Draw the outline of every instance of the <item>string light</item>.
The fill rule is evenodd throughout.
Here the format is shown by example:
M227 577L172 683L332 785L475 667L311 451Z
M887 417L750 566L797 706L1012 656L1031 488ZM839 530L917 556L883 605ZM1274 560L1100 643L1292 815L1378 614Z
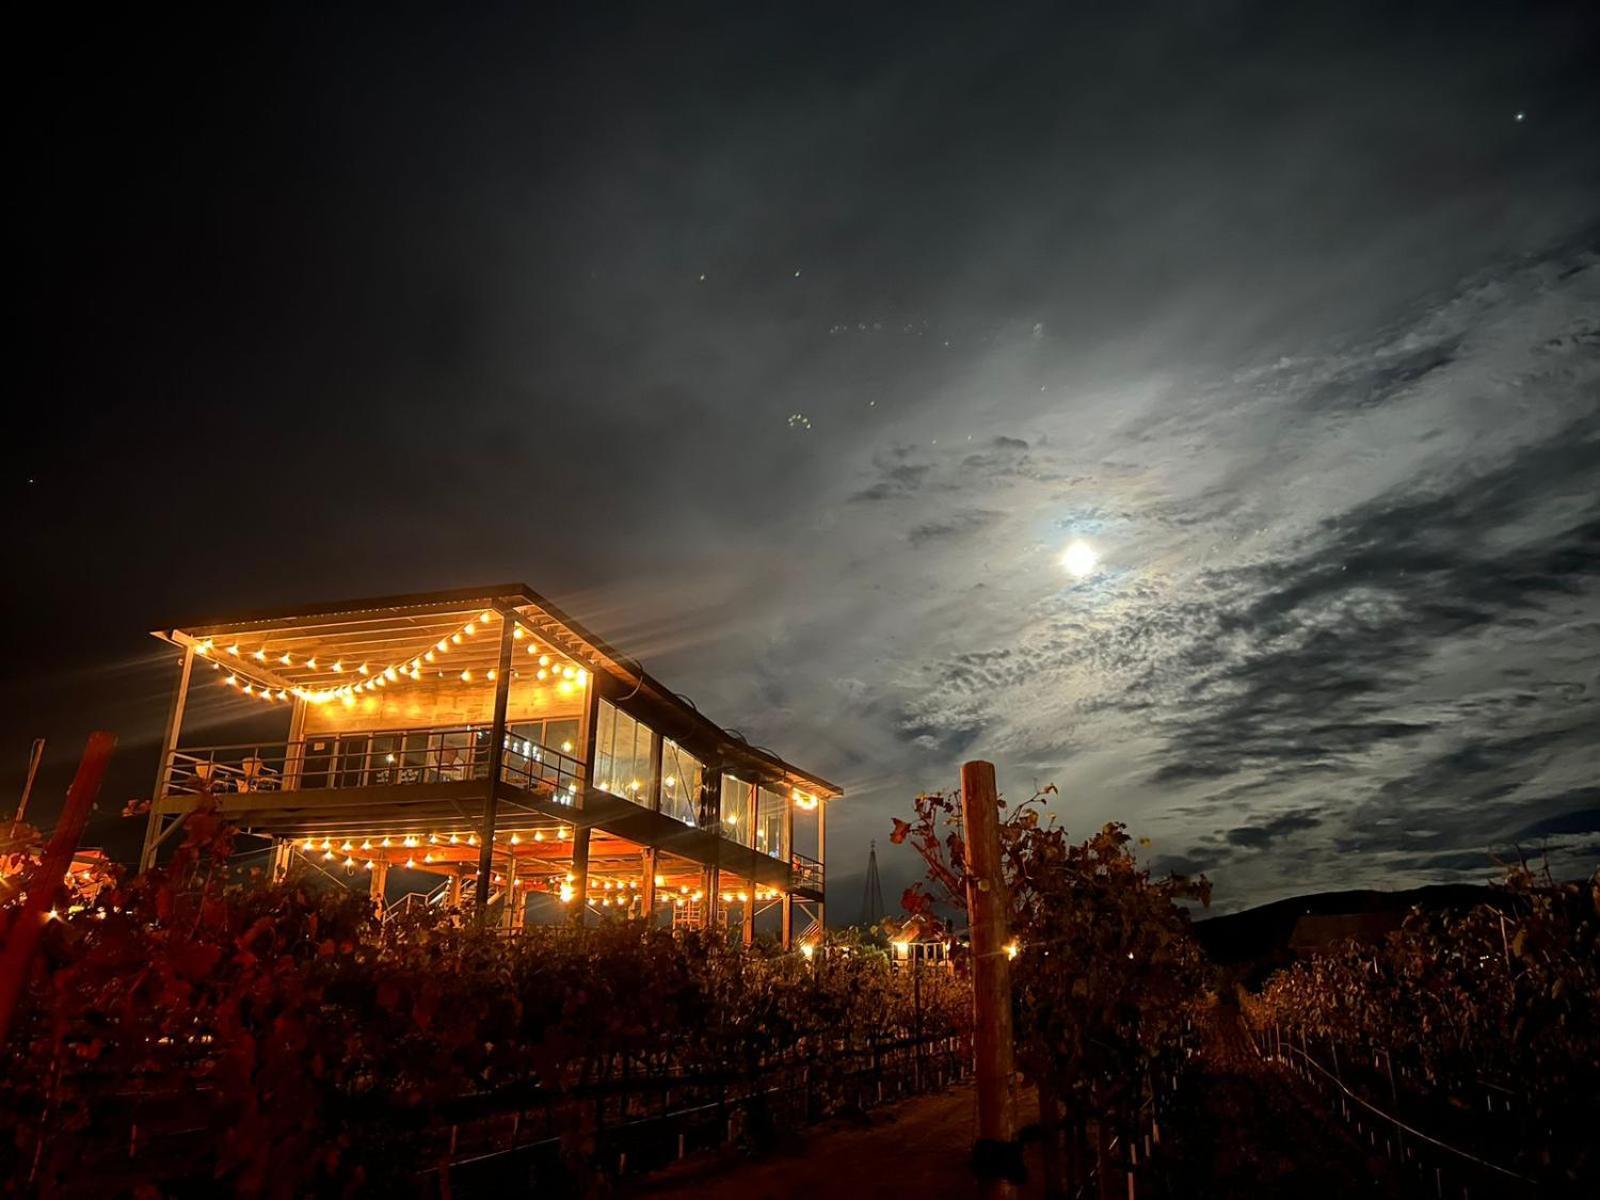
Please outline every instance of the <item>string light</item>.
M357 696L405 678L420 682L422 662L434 662L436 652L443 654L492 623L496 614L487 610L435 644L432 649L404 657L376 671L365 661L355 671L364 677L361 681L332 687L293 686L285 688L271 682L247 678L241 687L239 671L232 672L222 681L226 686L240 687L241 693L272 702L294 699L317 706L338 701L348 707L353 705ZM562 693L570 692L569 681L584 682L589 675L584 668L567 665L553 671L563 684ZM215 641L208 639L194 644L195 652L205 658L213 651ZM249 656L265 664L269 657L264 645ZM293 665L293 654L285 649L276 660L286 666ZM242 652L237 642L226 648L227 655L238 658ZM330 665L332 671L342 674L346 671L340 658ZM317 669L317 658L313 655L302 664L307 669ZM513 631L518 638L530 637L519 622ZM462 682L472 682L473 676L469 668L460 674ZM538 652L541 648L536 641L527 646L530 654ZM541 654L541 665L549 667L551 660L548 654ZM487 671L488 680L498 679L498 670Z

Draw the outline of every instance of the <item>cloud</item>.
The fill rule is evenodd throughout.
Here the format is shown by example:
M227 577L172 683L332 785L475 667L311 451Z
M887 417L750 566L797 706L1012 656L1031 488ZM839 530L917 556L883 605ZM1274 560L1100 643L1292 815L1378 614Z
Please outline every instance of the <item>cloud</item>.
M1322 824L1322 817L1310 811L1301 811L1273 817L1255 824L1236 827L1227 832L1226 841L1231 845L1253 849L1266 849L1279 840L1295 833L1316 828Z

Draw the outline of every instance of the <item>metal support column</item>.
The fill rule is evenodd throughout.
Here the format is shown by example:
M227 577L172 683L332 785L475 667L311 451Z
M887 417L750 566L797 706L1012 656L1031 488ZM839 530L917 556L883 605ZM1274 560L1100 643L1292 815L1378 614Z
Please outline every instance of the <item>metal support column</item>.
M792 889L794 813L794 797L792 793L786 802L784 815L781 852L791 877L785 888L781 904L781 946L786 952L792 947L794 914L794 898Z
M570 924L581 925L586 923L588 877L589 871L590 828L586 825L577 825L573 831L573 850L571 870L573 895L567 919Z
M195 655L194 644L185 644L179 682L172 699L152 793L146 831L140 859L140 871L149 870L154 864L159 841L161 818L158 809L159 802L165 793L172 759L179 739Z
M480 926L486 922L491 879L496 815L497 789L500 779L505 747L507 712L514 638L515 622L511 613L501 608L497 613L501 623L501 641L495 684L495 694L488 760L488 771L482 823L475 910L475 919Z

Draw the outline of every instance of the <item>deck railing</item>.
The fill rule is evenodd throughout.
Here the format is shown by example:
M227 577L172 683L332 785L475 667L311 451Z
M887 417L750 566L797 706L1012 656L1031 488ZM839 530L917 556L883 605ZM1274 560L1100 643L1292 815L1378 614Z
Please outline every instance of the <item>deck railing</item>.
M800 853L793 852L790 859L791 879L791 888L823 891L825 882L825 871L823 863Z
M162 776L161 795L197 795L208 788L215 793L255 793L418 785L488 779L492 728L484 725L456 726L311 735L298 740L177 749L170 755ZM560 802L577 804L585 776L584 763L568 754L507 733L501 765L501 781L525 790L550 790Z

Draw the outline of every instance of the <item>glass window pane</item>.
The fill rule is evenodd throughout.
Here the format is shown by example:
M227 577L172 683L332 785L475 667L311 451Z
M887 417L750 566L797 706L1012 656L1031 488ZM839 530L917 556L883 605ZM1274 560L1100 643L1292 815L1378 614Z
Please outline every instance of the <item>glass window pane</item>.
M399 744L399 739L395 734L373 735L371 742L369 781L376 786L387 785L396 782Z
M651 778L651 730L603 700L600 705L596 751L596 787L643 805L649 805Z
M750 805L753 785L728 774L723 774L721 784L722 832L724 836L747 845L750 838Z
M430 734L425 730L404 733L403 749L401 760L400 782L406 784L422 782L430 764Z
M759 792L755 847L775 857L786 858L788 853L785 835L785 818L788 803L786 795L762 787Z
M547 747L558 751L563 754L576 757L581 751L577 744L579 723L576 719L550 720L545 723L543 744Z
M368 737L364 734L355 734L342 736L339 745L340 770L337 787L358 787L363 785L365 776Z
M670 740L663 740L662 753L661 812L689 825L698 824L704 770L703 765L683 748Z

